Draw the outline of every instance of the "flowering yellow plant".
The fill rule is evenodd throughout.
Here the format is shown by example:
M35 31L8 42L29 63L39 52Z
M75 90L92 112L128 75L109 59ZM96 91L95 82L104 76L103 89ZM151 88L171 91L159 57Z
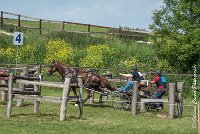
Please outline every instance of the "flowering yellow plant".
M127 59L128 60L122 61L119 63L124 66L125 66L125 68L129 70L129 68L130 70L132 66L136 65L138 61L136 57L131 57Z
M4 62L3 59L9 59L10 62L14 62L16 57L15 50L14 48L0 48L0 57L2 58L1 61Z
M85 58L81 59L80 64L80 66L85 67L106 67L107 62L106 60L110 58L108 57L111 57L113 52L112 51L107 45L91 45L93 46L89 46L87 49L87 56Z
M57 40L53 40L49 41L46 45L46 55L44 61L44 62L48 64L50 63L54 60L58 60L63 62L67 64L74 65L73 58L73 49L70 45L70 44L65 42L64 40L58 39Z
M35 56L36 52L36 46L32 44L26 44L28 45L24 45L20 47L19 52L19 56L18 57L19 63L25 63L23 62L30 63L36 63L34 62L38 59L36 59L36 54Z

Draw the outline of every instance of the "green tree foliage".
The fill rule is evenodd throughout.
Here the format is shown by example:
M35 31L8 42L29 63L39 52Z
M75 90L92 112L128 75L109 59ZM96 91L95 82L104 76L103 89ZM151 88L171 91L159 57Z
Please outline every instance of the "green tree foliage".
M150 27L156 35L160 35L164 39L158 44L157 45L157 52L160 57L163 57L168 60L171 65L179 68L180 71L186 72L190 70L194 64L199 64L200 66L200 7L200 0L164 0L165 5L159 10L155 10L153 15L153 19L154 21L152 25L150 25Z

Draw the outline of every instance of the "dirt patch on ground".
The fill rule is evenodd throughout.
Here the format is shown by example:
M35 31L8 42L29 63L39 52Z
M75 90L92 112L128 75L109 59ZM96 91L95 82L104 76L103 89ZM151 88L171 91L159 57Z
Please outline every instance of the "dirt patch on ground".
M157 114L157 117L162 118L160 119L164 119L168 118L168 114L166 113L162 114Z

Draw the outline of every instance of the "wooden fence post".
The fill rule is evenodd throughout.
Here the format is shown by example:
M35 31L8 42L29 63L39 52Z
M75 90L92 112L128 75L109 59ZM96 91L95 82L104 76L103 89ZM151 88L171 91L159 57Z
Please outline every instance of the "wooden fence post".
M35 99L34 104L34 113L38 113L39 111L39 107L40 101L36 101ZM36 68L36 73L38 77L39 77L39 76L41 73L41 65L38 65L37 70ZM34 85L34 91L39 91L41 94L41 86L37 85ZM40 80L41 82L41 77Z
M200 107L198 102L198 134L200 134Z
M90 32L90 24L88 24L88 32Z
M83 99L84 101L83 92L83 81L82 77L78 77L79 93L79 106L78 104L80 112L80 113L78 117L79 118L81 118L83 113Z
M181 110L181 114L183 111L183 94L184 86L184 82L178 82L177 85L178 96Z
M34 104L34 113L38 113L39 111L39 101L36 101L35 99ZM38 85L34 85L34 91L39 91L39 86Z
M104 92L100 95L102 97L100 99L102 100L100 100L103 105L103 102L106 102L108 99L108 94L106 93L107 91L106 90L108 89L103 89ZM106 92L105 93L105 91L106 91Z
M175 91L176 87L175 89L175 83L169 83L169 118L172 119L174 118L175 112Z
M65 78L65 81L63 91L62 99L60 111L60 121L64 121L66 118L67 108L69 97L68 99L69 95L70 87L71 78Z
M18 15L18 29L20 29L21 25L20 20L21 18L20 17L22 16Z
M147 110L146 109L145 102L141 102L140 105L140 111L142 112L146 112Z
M39 33L41 36L42 32L42 19L40 19L39 22Z
M21 76L28 76L28 68L27 67L23 67L22 71ZM23 106L24 102L24 99L17 99L16 102L17 102L16 106ZM25 85L24 84L20 84L19 87L19 91L24 91L25 87Z
M13 80L14 74L12 73L11 72L9 76L8 87L8 98L7 111L7 117L10 118L11 117L12 107L12 101L13 99L12 94L13 84Z
M131 110L133 116L137 114L137 106L138 92L138 82L136 81L134 81L134 84L132 92L132 97Z
M1 11L1 28L3 28L3 11Z
M63 21L62 24L62 31L65 31L65 21Z
M94 102L94 91L90 89L87 90L91 90L91 94L93 95L89 98L89 104L93 104Z
M1 101L6 101L7 99L7 91L1 91ZM7 80L0 80L0 84L7 84L6 81Z
M82 77L79 76L78 79L78 86L80 87L79 90L80 88L79 92L80 90L80 96L81 94L80 98L81 96L83 102L84 99L83 92L83 81Z

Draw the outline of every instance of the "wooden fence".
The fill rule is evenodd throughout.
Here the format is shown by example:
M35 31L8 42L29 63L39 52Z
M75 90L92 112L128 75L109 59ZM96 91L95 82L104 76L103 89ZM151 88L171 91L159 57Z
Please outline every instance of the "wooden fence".
M30 30L34 30L39 31L39 34L42 34L42 31L61 31L70 32L87 33L91 33L95 34L102 33L106 34L130 36L136 37L140 38L140 37L145 39L149 33L150 32L145 31L129 30L125 30L121 28L116 28L104 26L100 26L96 25L79 23L75 22L59 21L49 20L36 18L28 16L12 13L1 11L0 20L1 18L0 28L13 28L14 25L14 29L19 31L25 29ZM48 22L50 24L55 24L59 25L60 28L58 29L54 29L46 28L45 29L44 24ZM84 27L84 31L76 30L70 30L65 26L69 26L68 25L80 26ZM29 26L25 25L22 24L23 21L28 20L28 19L33 22L38 23L36 27ZM18 23L9 23L4 21L6 20L13 20L17 22ZM17 17L17 19L10 18L6 17L3 17L6 15L10 15L14 17ZM10 26L6 26L6 24L8 25L12 25ZM94 29L96 30L91 30Z
M33 67L28 66L30 67L14 68L8 68L2 67L0 68L8 70L7 74L8 73L11 73L12 72L16 74L20 74L19 76L15 76L15 78L19 79L23 79L24 78L29 79L30 76L31 78L31 79L35 77L35 78L37 79L41 73L41 65L34 65L34 67L32 66ZM1 90L1 99L2 101L6 101L7 99L7 92L3 90ZM23 87L19 89L29 90L29 91L33 90L33 86L31 85L19 85ZM5 79L1 78L1 77L0 75L1 80L0 78L0 82L1 86L0 87L3 88L3 84L4 85L8 82ZM19 101L17 101L17 105L23 105L23 100ZM38 76L36 77L34 76Z
M60 114L60 121L62 121L66 119L67 106L69 101L73 101L77 103L78 103L79 109L79 113L78 118L82 117L83 111L83 105L82 103L83 99L83 95L82 88L83 90L82 78L80 77L78 78L79 94L78 96L71 96L69 95L70 91L70 86L71 78L66 78L64 84L62 83L49 82L39 81L38 82L39 78L29 77L22 77L14 76L14 74L10 72L9 76L7 90L4 89L4 91L8 92L8 96L7 113L7 117L10 118L12 114L13 97L15 97L18 101L18 99L22 100L23 99L29 99L34 101L34 113L38 113L39 111L39 102L41 101L45 101L56 102L61 103ZM41 95L41 90L40 86L55 87L64 89L63 90L63 92L62 97L42 96ZM24 91L23 86L20 86L21 85L26 85L26 84L35 86L33 91ZM13 85L15 79L17 84L19 84L19 88L14 88ZM1 75L0 77L4 77L4 78L8 77L8 75ZM35 80L37 81L32 81ZM22 105L17 105L20 106Z

